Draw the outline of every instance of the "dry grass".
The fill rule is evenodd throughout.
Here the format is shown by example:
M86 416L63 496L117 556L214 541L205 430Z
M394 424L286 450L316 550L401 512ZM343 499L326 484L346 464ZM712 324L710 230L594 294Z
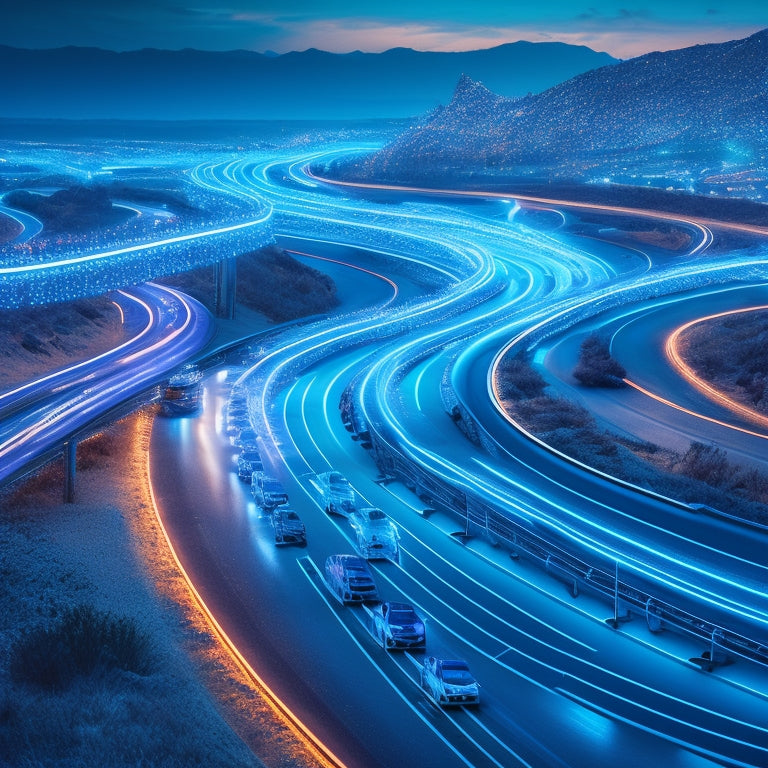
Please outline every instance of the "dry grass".
M157 523L147 489L145 468L152 416L149 411L130 417L80 448L78 459L88 466L77 473L77 504L62 505L62 470L54 464L0 496L0 530L5 554L0 562L0 610L3 616L0 642L0 765L22 768L37 766L166 766L255 767L263 763L272 768L308 768L320 762L220 646L189 595ZM152 665L145 675L114 668L74 677L68 687L49 691L11 677L10 669L11 650L22 636L41 627L53 627L71 608L84 604L135 624L150 639Z
M768 311L755 311L730 315L704 322L691 327L681 336L681 351L686 361L700 377L726 393L736 401L763 414L768 413Z
M682 455L647 442L631 440L602 429L587 410L565 398L554 398L544 394L544 380L522 360L518 359L500 366L497 390L506 395L501 402L507 413L527 430L564 454L605 473L668 497L691 503L706 504L747 520L768 524L768 476L754 469L743 468L728 461L724 452L716 447L693 443L688 451ZM531 386L531 381L542 385Z
M122 340L123 332L120 313L107 297L99 297L70 303L2 311L0 315L0 392L62 366L100 354L118 345Z
M237 260L237 301L245 307L261 313L271 321L280 323L316 314L326 313L338 306L339 302L335 284L329 276L299 261L278 247L271 244L257 251L241 254ZM164 282L178 287L207 305L211 304L213 293L213 270L209 266L197 270L164 278Z

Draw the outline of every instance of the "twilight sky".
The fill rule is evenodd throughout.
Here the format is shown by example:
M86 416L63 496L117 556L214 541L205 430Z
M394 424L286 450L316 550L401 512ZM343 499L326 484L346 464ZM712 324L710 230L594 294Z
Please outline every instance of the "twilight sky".
M29 48L49 48L67 45L92 46L115 50L133 50L147 47L178 49L187 47L208 50L243 49L283 53L313 47L335 52L380 51L399 46L442 51L485 48L522 39L534 42L559 41L585 45L621 58L696 44L739 39L768 26L768 3L764 0L575 0L380 0L125 0L9 0L0 8L0 44Z

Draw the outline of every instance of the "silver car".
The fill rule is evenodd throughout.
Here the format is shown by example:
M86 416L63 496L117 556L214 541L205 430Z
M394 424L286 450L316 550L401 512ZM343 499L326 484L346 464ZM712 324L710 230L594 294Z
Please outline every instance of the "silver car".
M399 533L397 527L383 511L377 508L364 508L352 511L349 518L351 526L356 535L358 552L367 559L387 559L395 562L399 561Z
M479 687L466 662L461 660L441 659L430 656L425 660L420 672L420 687L440 706L474 706L479 705L480 701Z
M406 649L424 649L426 644L425 624L410 604L398 602L391 602L387 601L373 607L371 611L373 633L385 650Z

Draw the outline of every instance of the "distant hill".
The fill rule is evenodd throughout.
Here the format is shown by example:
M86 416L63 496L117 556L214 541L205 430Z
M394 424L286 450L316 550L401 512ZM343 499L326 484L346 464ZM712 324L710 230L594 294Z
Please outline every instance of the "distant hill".
M689 168L701 178L744 184L747 177L734 175L746 168L768 169L768 29L743 40L653 53L579 75L539 94L513 99L496 94L469 76L461 76L449 106L433 112L377 154L346 168L345 176L410 181L469 174L501 174L579 179L610 171L627 176L620 181L634 184L632 173L667 175L681 183ZM757 191L753 198L767 197L768 173L748 180Z
M335 54L312 49L280 55L247 51L211 52L192 50L173 51L149 49L121 53L92 48L69 48L31 50L0 46L0 118L189 120L332 119L398 118L415 116L447 102L460 73L467 73L505 96L516 97L539 92L583 72L617 62L607 54L595 52L588 48L557 43L530 43L521 41L484 50L451 53L423 52L399 48L376 54L358 52Z

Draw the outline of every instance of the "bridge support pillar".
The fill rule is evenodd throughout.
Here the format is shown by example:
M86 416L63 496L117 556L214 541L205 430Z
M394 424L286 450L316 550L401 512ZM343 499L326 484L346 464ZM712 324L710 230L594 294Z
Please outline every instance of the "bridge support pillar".
M77 442L73 440L64 442L64 451L63 455L64 461L64 503L73 503L75 494L76 460Z
M235 315L236 285L237 279L236 268L237 258L224 258L215 264L215 292L214 303L216 316L225 319L233 319Z

